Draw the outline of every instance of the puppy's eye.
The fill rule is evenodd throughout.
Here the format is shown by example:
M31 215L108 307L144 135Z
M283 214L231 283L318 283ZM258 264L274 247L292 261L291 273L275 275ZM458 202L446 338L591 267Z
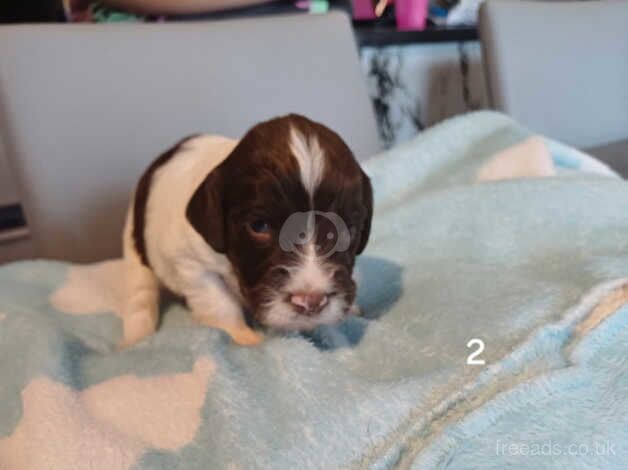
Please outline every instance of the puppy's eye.
M247 226L252 233L260 235L266 234L270 233L270 225L266 221L259 219L261 220L255 220L247 224Z

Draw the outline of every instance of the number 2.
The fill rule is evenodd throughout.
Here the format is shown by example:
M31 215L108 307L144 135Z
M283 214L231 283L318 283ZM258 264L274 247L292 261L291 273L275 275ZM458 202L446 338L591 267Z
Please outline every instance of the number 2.
M467 361L467 365L485 365L485 360L481 359L476 359L484 350L485 346L484 342L480 339L474 338L469 341L465 347L470 348L474 346L478 346L478 349L473 352L468 356Z

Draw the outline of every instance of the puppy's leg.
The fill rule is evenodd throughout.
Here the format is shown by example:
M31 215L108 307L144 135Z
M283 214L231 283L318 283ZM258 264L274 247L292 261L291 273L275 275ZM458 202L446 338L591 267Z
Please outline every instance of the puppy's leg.
M155 332L159 313L159 281L151 269L143 264L139 255L136 250L131 236L132 228L132 210L128 212L123 235L124 267L123 283L124 281L122 313L123 329L123 337L119 345L120 348L129 347Z
M211 327L221 329L230 335L233 341L241 345L252 345L259 344L263 338L261 334L254 331L246 324L241 305L233 294L226 286L218 274L206 273L197 277L194 282L189 284L184 293L194 319L201 324Z
M152 270L133 259L125 259L125 284L122 314L123 326L123 337L120 344L120 348L129 347L155 332L158 320L159 310L159 282Z

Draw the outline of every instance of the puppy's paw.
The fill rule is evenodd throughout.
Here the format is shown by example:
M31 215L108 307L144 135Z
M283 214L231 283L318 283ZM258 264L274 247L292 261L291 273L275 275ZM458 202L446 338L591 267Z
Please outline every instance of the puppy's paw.
M135 312L134 314L127 316L123 316L123 336L118 345L118 349L126 349L136 344L145 338L155 333L156 329L156 322L154 319L154 315L149 311L144 312Z
M263 334L252 330L248 328L244 328L239 330L233 331L229 331L229 333L235 343L244 346L253 346L261 344L264 338Z
M128 335L125 333L117 345L117 349L121 351L128 349L134 346L146 337L146 335Z
M123 351L132 347L144 338L128 338L124 337L118 342L117 346L117 350L119 351Z
M356 304L352 304L348 309L346 313L349 316L358 316L361 314L361 310L359 306Z

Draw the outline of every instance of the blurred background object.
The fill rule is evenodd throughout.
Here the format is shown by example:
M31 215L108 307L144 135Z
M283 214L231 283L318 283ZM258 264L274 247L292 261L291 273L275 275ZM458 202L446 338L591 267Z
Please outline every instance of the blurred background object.
M78 261L93 261L120 255L121 229L132 188L150 161L183 136L207 131L236 138L257 122L291 112L303 113L339 132L361 160L378 152L381 147L348 16L337 12L324 15L288 15L210 22L128 25L21 25L0 27L0 121L9 159L20 181L21 198L32 235L37 256Z
M63 8L61 0L2 0L0 3L0 23L38 22L52 22L63 21L64 17Z
M395 0L394 4L397 29L402 31L405 30L421 30L425 29L426 25L429 7L429 0Z
M506 113L533 130L585 150L606 163L624 176L628 175L628 0L572 2L546 2L515 0L489 0L481 7L480 26L491 106Z
M397 31L392 0L384 0L368 4L382 16L366 21L354 18L352 25L362 69L361 86L365 83L373 106L366 111L372 120L372 109L378 125L372 139L379 139L386 148L413 137L424 128L459 113L483 107L485 103L480 51L475 27L448 27L444 25L448 10L452 5L451 0L431 0L429 17L423 30ZM360 0L278 0L225 0L221 2L202 0L187 0L183 2L168 0L38 0L5 0L0 3L0 23L68 22L73 23L126 23L131 32L136 22L206 22L201 25L189 27L199 30L210 29L223 20L241 18L260 18L289 13L323 13L329 10L352 13ZM15 256L25 253L24 247L28 248L28 235L13 174L0 147L0 259L7 259L2 252ZM76 41L65 46L67 50L52 48L43 59L29 58L31 70L38 70L37 60L56 64L53 71L60 67L69 67L77 77L89 77L93 72L91 62L79 58L89 53L96 64L110 56L124 53L125 47L117 40L125 29L117 29L96 48L91 48L76 35ZM253 55L259 38L254 34L256 21L252 21L249 33L243 28L234 31L242 45L241 58ZM300 58L294 57L288 67L298 63L311 61L306 48L297 48L305 40L302 34L285 34L282 41L302 51ZM53 81L47 79L40 86L44 88L30 94L47 93L60 99ZM150 55L163 62L168 60L168 47L155 45ZM342 66L325 70L327 80L342 80ZM321 33L320 43L328 44L328 50L317 49L319 55L334 55L335 47L325 40L325 33ZM103 72L99 79L104 82L122 72L113 68ZM137 54L129 61L139 67L148 59L145 55ZM92 124L108 126L100 113L94 117ZM197 54L189 44L187 49L182 47L179 54ZM75 58L70 64L56 58L73 54ZM274 80L269 75L261 85L266 86ZM208 122L202 130L215 131ZM175 9L165 10L165 4L174 5ZM70 32L74 25L62 27ZM216 11L218 4L227 10ZM35 26L23 26L34 32ZM155 135L158 142L164 135ZM123 70L132 70L130 64Z
M448 26L465 25L477 25L479 7L484 0L461 0L458 2L452 2L448 10L446 18L446 23Z

